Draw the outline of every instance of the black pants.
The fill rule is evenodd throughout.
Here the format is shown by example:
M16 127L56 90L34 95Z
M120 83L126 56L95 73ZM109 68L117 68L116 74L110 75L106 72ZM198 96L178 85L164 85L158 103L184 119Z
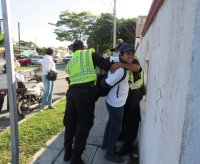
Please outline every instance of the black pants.
M132 144L136 139L138 133L139 123L141 119L140 110L139 102L141 98L140 92L138 91L134 91L136 92L129 93L126 103L124 107L124 115L123 120L122 131L119 137L120 138L123 140L125 145L132 145Z
M72 147L73 141L74 139L73 155L72 159L81 159L82 154L85 149L86 143L89 133L90 130L93 125L94 116L95 102L95 98L98 94L91 88L74 88L70 89L67 95L67 101L64 119L65 132L64 139L64 146L69 148Z

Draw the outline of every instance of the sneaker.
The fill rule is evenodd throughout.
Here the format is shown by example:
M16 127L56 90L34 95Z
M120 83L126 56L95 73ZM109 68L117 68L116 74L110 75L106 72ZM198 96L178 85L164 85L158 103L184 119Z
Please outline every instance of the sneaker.
M114 157L109 157L106 155L105 154L104 158L109 161L111 161L115 163L123 163L124 161L125 160L121 157L117 155L113 156Z
M48 106L49 109L57 109L55 107L51 105L52 106Z
M63 160L65 161L69 161L71 159L72 155L72 148L69 148L65 147L64 151L65 151Z
M40 107L39 112L43 112L43 108L41 108Z

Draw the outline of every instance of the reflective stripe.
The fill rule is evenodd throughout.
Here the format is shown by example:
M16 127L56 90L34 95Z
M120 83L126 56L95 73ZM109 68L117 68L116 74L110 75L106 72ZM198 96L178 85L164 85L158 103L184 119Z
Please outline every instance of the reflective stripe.
M134 77L132 72L130 72L129 77L129 82L130 80L129 87L131 90L140 88L143 84L143 79L141 78L140 79L135 82L134 81ZM140 77L141 77L141 73L140 72L138 73Z
M80 66L81 72L78 73L73 75L73 76L70 77L72 78L82 75L90 74L94 74L96 72L94 70L90 70L89 59L89 52L87 49L86 54L86 69L88 70L84 71L83 58L83 51L80 51ZM85 80L85 77L83 80L80 79L80 80L77 81L82 81Z
M97 80L96 79L96 73L93 62L92 57L92 50L90 49L88 50L79 50L75 52L67 65L65 71L66 69L66 73L69 74L71 80L70 85L84 83Z
M137 80L137 81L132 84L134 85L131 85L130 89L132 90L133 89L137 89L141 87L143 82L143 81L144 80L141 79Z

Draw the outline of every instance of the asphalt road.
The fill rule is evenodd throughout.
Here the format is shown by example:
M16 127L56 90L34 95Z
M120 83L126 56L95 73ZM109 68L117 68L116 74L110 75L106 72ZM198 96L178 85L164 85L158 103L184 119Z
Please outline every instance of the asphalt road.
M66 73L64 71L65 66L57 68L58 72L59 71L57 80L55 82L55 86L53 94L53 102L54 102L59 99L65 96L66 92L68 88L68 84L65 80L65 77L67 77ZM10 115L6 108L7 108L7 97L5 97L4 102L3 108L0 114L0 133L2 132L10 126ZM25 86L28 88L29 88L35 85L36 81L27 82L29 78L27 78L25 82ZM24 76L25 75L29 76L30 72L24 72ZM22 118L19 118L19 122L21 119ZM35 108L39 108L39 105L38 107Z

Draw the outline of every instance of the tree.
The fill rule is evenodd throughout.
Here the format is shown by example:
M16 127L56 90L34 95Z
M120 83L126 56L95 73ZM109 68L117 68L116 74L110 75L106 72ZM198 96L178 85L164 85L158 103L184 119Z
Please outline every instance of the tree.
M31 47L29 48L34 47L35 47L35 43L34 43L30 41L28 41L20 40L20 46L27 47ZM16 45L19 45L19 42L16 42Z
M44 47L40 48L36 47L36 50L38 54L40 54L44 55L47 49L48 48Z
M136 19L134 18L130 18L132 19L118 19L117 22L118 22L117 25L117 38L119 38L123 40L123 42L127 42L133 44L134 46L135 42L135 35L136 23Z
M105 53L109 51L109 50L112 46L112 35L113 19L113 15L109 13L102 13L100 17L98 18L97 18L96 22L94 22L92 26L88 29L88 36L89 36L87 41L88 45L88 47L92 47L94 48L98 46L98 52L103 53Z
M61 50L66 50L66 47L60 46L57 48Z
M90 27L88 31L88 37L89 35L87 42L90 48L91 47L97 47L98 44L98 51L101 53L111 52L108 50L113 47L112 42L113 44L113 30L112 32L113 26L113 15L109 13L102 13L100 17L98 18L97 19L95 23L92 24L94 25ZM135 42L135 37L136 19L134 18L130 19L117 19L117 32L116 36L118 39L122 39L124 42L128 42L132 44L136 43Z
M0 30L0 44L4 44L4 35Z
M96 17L89 12L87 11L79 12L81 13L70 12L67 10L68 11L64 11L59 15L59 19L56 24L50 23L48 24L55 26L54 32L57 36L57 38L55 39L62 41L72 41L76 39L80 39L85 40L87 39L87 29L91 26L94 21Z

